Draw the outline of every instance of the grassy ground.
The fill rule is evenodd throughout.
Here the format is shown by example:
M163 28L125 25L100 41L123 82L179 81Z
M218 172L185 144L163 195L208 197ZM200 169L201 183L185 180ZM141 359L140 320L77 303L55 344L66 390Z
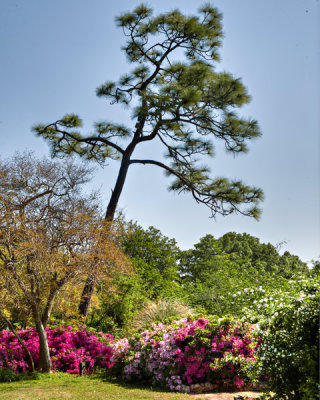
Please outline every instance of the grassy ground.
M134 385L124 384L114 381L105 381L100 377L78 376L59 373L57 374L46 374L42 375L37 379L20 381L9 383L0 383L0 399L13 400L57 400L65 399L78 400L82 399L89 400L98 400L100 399L109 400L190 400L190 398L186 395L162 391L158 389L144 388Z

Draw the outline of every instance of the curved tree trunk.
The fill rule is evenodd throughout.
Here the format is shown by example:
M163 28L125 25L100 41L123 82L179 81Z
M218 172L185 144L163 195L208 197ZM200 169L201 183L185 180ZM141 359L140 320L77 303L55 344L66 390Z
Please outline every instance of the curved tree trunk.
M46 329L43 326L41 322L38 324L36 324L36 328L38 333L40 344L39 351L39 355L38 370L41 372L49 372L51 369L51 362L49 348L48 344L47 339Z
M122 160L119 172L115 186L108 204L106 213L105 220L112 222L114 219L115 214L118 203L124 184L127 174L130 162L130 157L132 153L133 149L131 149L129 153ZM90 302L93 294L97 277L97 271L88 276L82 293L78 309L79 315L83 318L83 322L86 323L86 321L88 314Z

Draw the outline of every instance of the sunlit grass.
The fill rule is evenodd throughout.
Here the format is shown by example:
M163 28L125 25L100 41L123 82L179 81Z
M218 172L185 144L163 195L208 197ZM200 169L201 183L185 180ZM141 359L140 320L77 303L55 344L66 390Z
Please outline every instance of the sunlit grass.
M153 388L146 388L138 385L130 384L124 384L117 381L105 380L100 376L78 376L60 373L55 374L45 374L37 375L36 379L19 381L10 383L0 383L0 399L13 400L27 399L34 400L74 399L75 400L83 399L90 400L97 400L101 399L108 400L150 400L156 399L159 400L185 400L190 399L187 395L172 393Z

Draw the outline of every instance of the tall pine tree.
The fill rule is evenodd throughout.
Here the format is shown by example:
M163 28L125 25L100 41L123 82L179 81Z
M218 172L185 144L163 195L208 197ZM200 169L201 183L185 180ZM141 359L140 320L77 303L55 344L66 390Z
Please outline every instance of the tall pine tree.
M250 101L247 92L240 80L225 72L215 72L214 66L219 60L218 51L222 38L221 15L214 6L206 5L199 10L199 16L186 16L177 10L155 16L150 8L142 4L131 12L125 13L116 18L117 25L122 28L127 40L124 50L130 63L135 65L131 71L121 77L118 82L107 82L97 88L97 96L110 100L112 104L117 103L128 107L135 122L135 126L126 126L107 121L96 123L94 134L86 135L81 132L82 121L77 115L69 114L51 124L42 124L34 127L35 132L49 142L53 156L60 156L76 154L87 159L102 162L109 158L121 161L119 171L105 215L106 219L113 220L129 168L137 164L156 166L164 170L167 175L173 179L169 188L179 193L189 192L197 202L207 206L213 216L217 214L226 215L237 213L258 218L260 211L257 204L264 197L261 189L245 185L240 181L219 177L211 178L209 168L200 163L205 156L213 156L213 140L219 139L224 142L226 150L232 154L246 152L248 141L261 135L256 121L240 117L235 110ZM165 150L165 157L140 159L134 157L136 148L149 141L156 141L161 155ZM85 286L80 312L86 316L95 279L92 275Z

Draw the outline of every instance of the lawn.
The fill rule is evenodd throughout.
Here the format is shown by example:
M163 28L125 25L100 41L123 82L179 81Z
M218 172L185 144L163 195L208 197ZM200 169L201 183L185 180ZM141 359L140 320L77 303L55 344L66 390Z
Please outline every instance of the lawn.
M107 381L100 377L96 376L80 376L58 373L56 374L44 374L36 379L7 383L0 383L0 399L13 400L27 399L38 400L46 399L51 400L72 399L77 400L82 399L91 400L97 400L101 399L108 400L134 400L138 399L145 400L191 400L187 395L167 392L152 388L145 388L135 385L123 384L116 381Z

